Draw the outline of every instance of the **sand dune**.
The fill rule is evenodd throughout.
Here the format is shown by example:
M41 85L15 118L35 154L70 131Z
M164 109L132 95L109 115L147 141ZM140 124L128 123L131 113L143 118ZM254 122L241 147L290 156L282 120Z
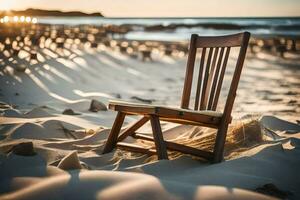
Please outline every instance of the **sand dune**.
M23 126L28 126L32 132L43 132L33 128L37 126L42 129L46 127L52 136L45 137L38 135L32 140L32 134L22 131L24 137L14 138L10 136L18 133L18 129L12 129L0 146L1 152L7 152L13 146L23 141L33 141L34 150L38 153L34 156L21 156L11 153L1 156L1 190L3 199L57 199L66 198L109 199L113 198L122 199L150 199L154 198L165 199L254 199L269 199L269 197L250 192L265 184L272 183L282 190L291 192L295 200L300 194L298 186L300 184L298 175L300 139L293 137L300 134L290 133L288 139L280 140L268 139L248 146L247 138L240 144L229 150L232 156L225 162L213 165L195 160L188 155L180 156L170 153L175 157L168 161L156 161L156 158L150 158L146 156L117 150L109 154L101 155L101 150L108 133L109 129L101 129L89 134L85 132L81 138L73 139L54 140L56 135L64 135L54 126L47 126L57 121L42 116L39 126L33 123L24 123ZM189 138L190 143L203 139L214 132L207 133L207 130L202 130L189 126L166 126L163 133L170 139L176 141L184 141L185 136ZM298 125L271 116L267 116L258 121L262 127L266 127L275 134L278 130L277 121L284 123L287 130L299 128ZM231 134L243 134L233 130L238 130L239 123L235 123L231 128ZM248 119L243 121L247 130L249 124ZM135 143L140 141L132 139L128 141ZM74 129L83 128L74 125ZM148 132L147 127L141 131ZM5 126L11 126L7 121ZM180 132L186 133L183 137ZM245 134L249 134L248 129Z
M202 186L196 187L192 185L169 181L160 182L157 178L148 175L133 173L98 171L87 171L83 172L73 171L70 174L62 176L50 178L40 182L25 189L17 191L15 194L3 196L5 199L60 199L62 198L85 199L152 199L202 199L228 199L274 199L269 197L255 193L235 188L227 188L219 186ZM98 191L99 188L104 188L100 191ZM168 191L167 188L173 188ZM78 190L82 190L79 193Z

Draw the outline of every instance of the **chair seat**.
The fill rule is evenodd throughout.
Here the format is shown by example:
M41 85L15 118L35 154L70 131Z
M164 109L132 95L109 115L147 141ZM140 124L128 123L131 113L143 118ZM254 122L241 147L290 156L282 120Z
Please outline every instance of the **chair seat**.
M218 125L223 115L222 113L215 111L206 110L200 111L178 108L169 107L157 105L142 104L120 101L109 101L109 109L122 112L128 114L133 114L154 115L159 116L161 120L166 121L185 124L197 125L206 124L211 125L212 128Z

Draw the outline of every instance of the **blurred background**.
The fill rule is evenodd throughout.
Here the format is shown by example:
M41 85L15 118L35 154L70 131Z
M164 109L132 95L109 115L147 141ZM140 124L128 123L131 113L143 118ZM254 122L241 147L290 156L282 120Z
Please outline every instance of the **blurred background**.
M233 0L226 1L168 0L164 1L130 0L125 1L91 0L87 2L82 0L67 1L51 0L0 0L0 68L1 100L26 108L52 101L64 102L84 98L98 97L105 102L110 98L134 99L148 103L179 104L189 40L192 33L203 35L220 35L248 31L251 35L246 62L246 67L239 91L235 113L245 114L252 113L269 113L287 117L299 115L300 79L299 69L300 63L300 0L247 0L243 1ZM157 80L163 73L167 76ZM165 90L159 89L164 84ZM116 74L123 75L120 79ZM105 67L110 69L105 73ZM134 83L134 79L140 80Z

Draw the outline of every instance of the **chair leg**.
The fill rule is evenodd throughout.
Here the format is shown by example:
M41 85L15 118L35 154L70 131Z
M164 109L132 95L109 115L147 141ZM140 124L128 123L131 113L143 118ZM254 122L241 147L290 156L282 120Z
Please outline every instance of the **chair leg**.
M121 128L124 121L125 117L126 114L122 113L123 112L118 112L115 120L113 125L106 143L102 153L103 154L111 152L116 146L119 133L120 133Z
M154 141L157 153L158 158L159 160L164 159L168 159L168 158L167 150L165 142L163 138L162 132L160 124L159 117L152 115L150 115L150 119L152 128Z
M228 126L228 124L224 124L226 125L223 125L219 128L217 133L216 140L214 148L214 152L213 163L217 163L222 162L223 158L224 147L225 145L226 138Z

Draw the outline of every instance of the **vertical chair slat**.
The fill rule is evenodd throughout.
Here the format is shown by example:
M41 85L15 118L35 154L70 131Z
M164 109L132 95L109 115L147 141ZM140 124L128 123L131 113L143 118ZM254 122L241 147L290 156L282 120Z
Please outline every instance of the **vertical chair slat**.
M217 108L213 109L213 100L215 96L216 90L217 81L219 77L219 74L222 61L224 52L224 47L222 47L220 53L214 76L214 79L212 84L211 91L208 104L208 109L215 110L217 110L215 109Z
M211 62L212 55L213 51L213 48L210 48L209 51L208 57L206 65L206 69L205 69L203 82L202 91L201 95L200 108L199 110L203 110L206 109L205 97L207 84L209 73Z
M206 48L203 48L202 51L200 63L198 78L196 93L195 102L194 110L198 110L199 108L199 102L201 87L203 79L204 63L205 62Z
M199 37L195 34L192 34L189 48L188 59L187 63L186 72L185 78L183 91L181 103L181 108L183 108L187 109L189 106L190 96L191 92L193 75L194 67L196 52L196 47L197 37Z
M213 59L211 67L209 74L209 75L206 88L204 104L206 105L206 108L204 109L210 110L208 103L209 96L211 95L211 87L212 81L215 71L216 64L217 58L219 52L219 48L217 48L219 47L215 48Z
M216 110L216 109L218 102L219 97L222 86L223 81L228 60L230 52L230 47L227 47L226 50L225 56L223 62L219 78L217 85L216 93L215 96L212 108L212 110Z

